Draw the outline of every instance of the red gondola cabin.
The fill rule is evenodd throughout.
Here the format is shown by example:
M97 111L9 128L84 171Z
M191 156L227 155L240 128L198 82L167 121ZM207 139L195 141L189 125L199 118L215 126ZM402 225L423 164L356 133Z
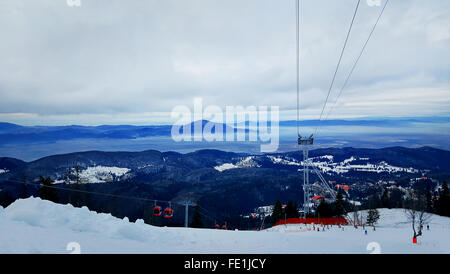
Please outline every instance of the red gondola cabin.
M172 218L173 216L173 209L169 208L165 208L167 209L164 209L164 218Z
M162 210L160 206L155 206L153 210L153 215L156 216L160 216L162 214Z

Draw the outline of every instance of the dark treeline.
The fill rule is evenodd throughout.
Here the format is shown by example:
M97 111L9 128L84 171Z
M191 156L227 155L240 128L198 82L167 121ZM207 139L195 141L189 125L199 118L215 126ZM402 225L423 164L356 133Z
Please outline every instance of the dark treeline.
M412 187L406 194L399 189L394 188L392 189L383 189L379 192L369 196L365 202L362 205L360 209L386 208L390 209L395 208L409 208L410 200L413 199L422 202L425 211L429 213L433 213L438 215L450 217L450 197L447 182L444 181L438 191L433 191L436 185L431 182L431 180L420 180L412 185Z
M121 183L97 184L85 184L81 183L61 184L55 186L72 189L75 191L60 190L52 187L55 183L48 177L40 176L38 185L27 183L27 178L23 177L23 183L16 186L14 195L5 188L0 191L0 206L6 207L17 199L21 199L33 196L63 204L71 204L76 207L87 206L90 210L102 213L109 213L116 217L121 218L127 217L131 222L142 218L145 223L158 226L184 226L184 206L173 203L172 207L175 213L173 218L167 219L158 216L154 216L153 211L154 204L139 200L132 200L116 197L101 196L89 193L91 191L103 193L119 194L127 196L127 192L134 193L155 193L151 186L144 184L137 184L129 185ZM289 201L284 208L280 200L274 206L272 215L263 220L250 218L244 219L238 214L224 210L220 216L214 212L204 212L198 207L190 207L190 221L191 226L200 228L205 227L211 228L218 224L222 227L226 222L229 229L258 229L264 226L268 227L285 218L299 218L299 205L295 202ZM356 207L344 198L340 190L337 194L336 200L332 203L322 200L317 207L314 213L306 217L328 218L333 217L343 217L346 213L361 210L383 208L406 208L410 198L400 188L385 188L374 192L362 202L361 206ZM447 183L443 182L440 188L435 192L436 186L429 180L419 180L411 186L415 194L414 199L422 200L427 212L450 217L450 197ZM201 199L197 202L210 206L213 202L206 199ZM219 209L227 206L219 203L216 198L215 204ZM157 195L171 201L171 196ZM140 198L153 198L144 196Z
M438 215L450 217L450 199L448 186L447 182L443 182L441 188L437 191L431 191L436 187L430 180L420 180L414 184L409 191L405 192L397 188L383 189L377 193L370 195L360 206L356 206L344 199L341 190L338 191L335 201L330 203L323 199L319 203L314 213L305 217L325 218L342 217L347 213L359 210L369 210L368 222L373 224L379 217L378 212L373 210L380 208L410 208L412 199L416 201L424 208L418 208L418 210L423 210L429 213L433 213ZM299 211L296 204L293 204L290 200L284 209L280 200L274 206L273 213L271 217L271 221L272 225L283 219L295 218L299 218Z

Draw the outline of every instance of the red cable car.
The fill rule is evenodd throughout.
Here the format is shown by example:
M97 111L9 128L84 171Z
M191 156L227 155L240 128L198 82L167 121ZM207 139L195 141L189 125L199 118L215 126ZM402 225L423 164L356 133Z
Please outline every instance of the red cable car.
M156 216L160 216L162 213L162 208L160 206L156 206L156 204L153 210L153 215Z
M173 208L172 210L171 206L169 202L169 207L164 209L163 214L164 212L164 218L172 218L173 216Z

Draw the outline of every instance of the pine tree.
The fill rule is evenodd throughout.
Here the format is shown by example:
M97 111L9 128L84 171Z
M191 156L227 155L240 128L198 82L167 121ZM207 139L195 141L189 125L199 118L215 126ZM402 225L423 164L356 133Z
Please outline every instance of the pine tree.
M199 205L196 205L194 209L193 217L192 218L191 227L196 228L204 228L203 222L202 219L200 212L200 208Z
M316 210L316 217L321 218L326 218L333 217L333 207L323 199L322 200Z
M299 216L298 212L297 205L295 204L291 201L289 201L285 209L286 214L286 218L298 218Z
M277 200L277 201L274 206L271 218L272 225L276 224L279 221L283 218L282 213L282 206L281 201Z
M340 188L337 193L335 202L333 203L334 211L334 215L340 217L344 215L345 211L345 203L343 199L343 196L342 191Z
M377 222L380 217L379 212L377 209L369 209L366 221L368 225L374 226L373 225Z

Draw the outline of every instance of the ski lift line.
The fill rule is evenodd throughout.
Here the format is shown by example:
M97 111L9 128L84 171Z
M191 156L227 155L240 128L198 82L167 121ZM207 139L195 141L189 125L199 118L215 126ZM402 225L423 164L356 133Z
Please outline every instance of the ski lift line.
M351 32L360 4L360 0L358 0L354 14L345 40L344 45L341 52L335 71L329 88L328 93L321 112L319 119L319 123L317 127L316 128L314 135L316 134L320 125L324 111L328 102L329 97L333 88L336 77L339 70L342 59L349 39Z
M382 9L370 33L364 45L363 46L361 51L354 64L341 89L334 103L327 114L324 120L327 120L329 116L333 110L336 106L339 99L343 92L343 91L347 86L352 75L366 48L378 24L383 14L386 7L390 0L386 0L385 4Z
M211 215L216 215L214 214L213 214L209 211L199 205L198 204L199 209L203 210L209 214L207 215L213 216ZM224 222L222 219L218 218L214 218L215 220L219 220L220 222Z
M222 220L217 218L214 218L209 215L205 214L200 211L199 210L199 214L207 218L212 221L214 221L217 227L217 228L221 228L217 225L217 221L219 221L221 223L227 223Z
M201 212L198 213L205 217L209 219L214 221L218 219L214 218L213 218L208 215L205 214Z
M67 188L54 186L48 186L41 184L26 182L15 180L7 179L9 180L3 181L6 182L10 182L41 187L50 188L67 191L77 192L82 193L98 195L106 196L110 197L128 199L140 201L150 202L154 203L155 202L169 203L176 204L182 206L186 205L178 202L174 202L161 200L150 199L137 197L120 195L112 194L97 192L74 189Z
M199 209L204 211L208 213L207 214L203 213L200 210L199 213L200 213L204 216L209 216L208 218L212 220L222 222L220 223L225 223L226 221L221 218L215 217L214 218L210 216L216 216L216 214L214 214L204 208L199 205L198 204Z
M65 191L69 191L82 193L99 195L118 198L130 199L139 201L150 202L156 204L157 202L168 203L169 205L174 204L181 206L185 206L185 203L181 203L168 201L159 200L143 198L129 196L119 195L104 193L89 191L80 190L54 186L46 186L42 184L33 183L29 182L25 182L11 179L9 179L3 182L8 182L17 183L34 186L41 187L56 189ZM173 216L173 210L167 212L167 208L163 210L161 207L158 217L166 213L170 216L169 218ZM199 212L202 215L212 220L218 220L221 222L225 222L218 218L213 218L206 214ZM209 211L200 206L198 207L207 212ZM171 206L168 207L171 209Z

